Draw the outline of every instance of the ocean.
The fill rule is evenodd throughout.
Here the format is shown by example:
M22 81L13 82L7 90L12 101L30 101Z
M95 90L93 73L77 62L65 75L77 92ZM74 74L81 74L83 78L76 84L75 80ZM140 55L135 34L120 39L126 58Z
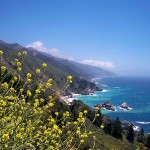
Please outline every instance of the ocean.
M84 103L92 107L96 104L104 103L106 101L110 101L112 105L114 105L116 109L116 111L115 112L102 109L102 113L106 115L110 116L110 118L114 119L119 116L120 120L126 120L132 122L137 126L144 129L145 133L150 133L150 77L103 77L105 78L98 79L94 79L93 82L95 82L99 87L103 89L104 90L100 92L96 92L92 95L79 95L75 97L80 100ZM129 105L128 106L132 108L131 110L126 110L122 109L121 110L119 106L125 102Z

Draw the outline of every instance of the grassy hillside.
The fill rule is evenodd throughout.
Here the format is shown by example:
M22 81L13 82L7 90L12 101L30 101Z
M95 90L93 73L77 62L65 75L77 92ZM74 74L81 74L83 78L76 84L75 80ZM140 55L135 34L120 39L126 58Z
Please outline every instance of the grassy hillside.
M9 44L2 41L0 41L0 49L4 51L3 60L4 61L6 66L10 68L14 66L14 59L17 58L18 58L18 52L27 51L28 55L27 56L22 58L22 57L19 58L22 63L23 60L23 65L24 69L22 72L22 78L23 76L23 75L29 72L33 74L35 74L35 70L38 68L41 68L41 64L44 62L48 64L47 69L44 73L45 77L54 79L55 83L54 84L55 89L59 90L65 82L65 80L64 80L66 76L70 75L74 76L75 82L71 85L71 89L68 90L77 93L79 93L82 91L82 95L83 94L85 89L88 90L93 90L97 89L96 85L84 79L79 77L78 71L73 70L69 67L66 65L62 63L57 61L56 58L50 55L47 55L36 50L34 50L30 48L25 48L21 46L18 44Z

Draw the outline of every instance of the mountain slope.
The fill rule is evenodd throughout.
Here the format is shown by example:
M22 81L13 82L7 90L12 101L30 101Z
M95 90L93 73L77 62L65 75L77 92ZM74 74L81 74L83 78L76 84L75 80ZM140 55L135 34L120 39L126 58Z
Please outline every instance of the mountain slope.
M75 70L77 71L79 76L84 77L88 79L96 78L104 76L113 76L116 74L112 72L102 68L92 66L84 64L83 64L76 62L63 59L57 59L58 61L68 66L73 70L75 71Z
M82 94L83 94L85 90L88 91L92 90L96 90L97 88L95 84L88 81L84 79L79 77L79 73L75 70L65 64L62 63L56 60L56 58L50 55L47 55L36 50L30 49L32 48L27 48L23 47L16 43L12 44L7 44L6 42L0 41L0 49L4 51L3 60L5 64L8 68L15 68L14 59L17 58L18 58L18 52L21 51L19 52L27 51L28 55L22 60L19 58L22 63L23 60L23 64L24 70L23 68L22 78L24 73L25 74L29 72L33 74L33 77L37 68L41 68L41 65L43 62L48 64L46 71L44 73L46 76L46 78L53 78L55 82L55 84L54 84L57 90L65 84L66 80L66 78L68 75L72 75L74 77L75 81L72 85L70 91L77 93L82 92ZM81 85L82 83L82 87Z

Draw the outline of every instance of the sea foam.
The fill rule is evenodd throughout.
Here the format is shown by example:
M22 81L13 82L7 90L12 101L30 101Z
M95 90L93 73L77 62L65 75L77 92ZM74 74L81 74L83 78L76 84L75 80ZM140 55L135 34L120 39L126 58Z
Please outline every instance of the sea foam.
M101 92L109 92L110 90L103 89Z
M149 124L150 124L150 122L138 121L135 123L142 124L146 124L144 125Z
M138 126L134 126L133 129L135 131L140 131L140 127Z

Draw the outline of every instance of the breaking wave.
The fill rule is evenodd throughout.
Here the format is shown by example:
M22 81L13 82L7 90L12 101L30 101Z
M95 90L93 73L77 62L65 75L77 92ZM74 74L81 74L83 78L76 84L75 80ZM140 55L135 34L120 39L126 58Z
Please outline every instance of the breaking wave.
M135 123L142 124L146 124L144 125L150 124L150 122L138 121Z

